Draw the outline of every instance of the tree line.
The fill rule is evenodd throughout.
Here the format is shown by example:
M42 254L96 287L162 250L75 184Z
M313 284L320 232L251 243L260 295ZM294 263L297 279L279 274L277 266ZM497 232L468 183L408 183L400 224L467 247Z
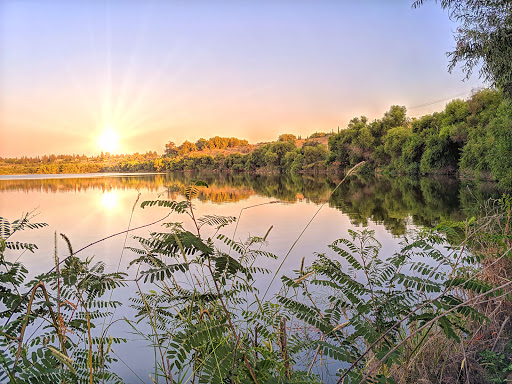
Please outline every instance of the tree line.
M194 143L185 140L180 146L176 146L176 144L171 141L165 145L165 155L170 156L174 156L178 155L182 156L192 152L208 150L242 147L250 146L247 140L243 139L223 137L215 136L207 140L203 138L201 138Z
M479 178L497 180L503 186L512 187L512 102L502 91L495 89L483 89L473 93L467 100L456 99L449 102L442 111L415 118L408 117L406 106L393 105L380 119L370 121L366 116L353 117L345 128L334 134L314 133L304 141L289 133L281 134L276 141L264 144L250 145L247 140L215 136L207 140L202 138L195 143L185 141L178 147L172 142L166 143L162 157L154 151L149 151L144 154L120 155L105 154L89 158L77 155L53 155L31 158L25 156L20 159L0 159L0 173L51 173L104 172L138 172L193 171L201 170L264 173L296 173L341 172L362 161L366 161L366 169L383 173L416 175L437 174L458 174ZM325 143L324 137L328 138L328 147Z
M192 154L189 148L191 143L187 141L171 150L167 143L164 156L142 162L122 161L106 169L110 171L186 171L207 170L245 172L281 173L341 171L363 161L367 162L366 169L392 174L424 175L429 174L460 174L472 177L497 180L504 186L512 186L512 103L501 91L494 89L483 89L473 93L468 100L455 99L448 103L442 111L416 118L408 118L406 107L394 105L379 119L371 121L365 116L355 117L350 120L346 128L328 136L328 147L311 137L298 146L295 135L282 133L277 141L258 146L249 153ZM229 139L225 138L222 143L229 148ZM207 141L221 142L218 136Z
M449 174L457 172L499 180L504 185L512 185L512 101L504 97L501 91L489 89L484 89L474 93L468 100L456 99L448 103L443 111L427 115L417 119L407 118L405 107L393 106L384 114L383 118L369 122L366 117L355 118L350 121L347 128L329 139L330 160L347 167L364 160L376 167L392 173L419 174Z

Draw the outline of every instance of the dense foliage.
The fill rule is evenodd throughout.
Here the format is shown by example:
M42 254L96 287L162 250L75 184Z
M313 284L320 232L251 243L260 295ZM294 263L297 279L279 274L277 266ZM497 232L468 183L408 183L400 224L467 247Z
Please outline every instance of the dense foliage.
M233 137L229 138L216 136L207 140L203 138L201 138L194 143L185 140L179 147L174 142L170 142L165 145L165 155L172 156L180 155L181 156L186 155L192 152L219 149L242 147L247 147L249 144L247 140Z
M123 281L125 273L105 273L103 263L93 263L91 258L83 260L75 256L68 239L64 236L70 254L61 260L56 250L51 271L37 276L32 280L26 281L28 271L20 262L7 260L7 252L17 250L34 252L38 249L35 244L11 240L17 232L27 229L37 229L48 225L44 223L32 223L30 215L25 215L20 219L12 222L0 217L0 298L1 306L0 318L3 323L0 327L0 382L16 383L99 383L121 383L122 379L109 370L109 365L116 360L111 353L112 345L125 342L124 339L110 336L107 332L94 330L95 323L109 317L121 303L117 301L102 299L106 293L125 285ZM35 335L33 330L39 330Z
M328 151L326 147L313 140L305 141L301 148L297 148L294 142L287 140L281 140L259 146L248 153L235 152L231 153L218 153L213 156L209 154L202 154L187 152L188 155L181 155L179 149L174 152L166 151L168 154L155 160L151 160L144 162L137 162L123 161L109 167L105 167L104 170L120 172L143 171L198 171L202 170L219 171L245 172L283 173L307 170L325 170Z
M4 158L0 157L0 174L65 174L94 173L103 171L112 164L127 163L134 165L142 163L148 163L158 158L158 154L154 151L148 151L144 154L135 153L130 155L126 154L120 154L112 155L107 152L101 152L99 156L88 157L84 155L54 155L54 154L32 157L23 156L20 158Z
M502 93L495 90L485 89L474 93L467 101L456 99L447 104L444 111L414 119L407 118L405 107L392 106L382 119L370 122L364 117L352 119L347 128L329 139L330 159L346 166L351 166L362 160L366 161L389 172L413 174L452 173L458 171L485 177L486 175L500 181L504 185L510 186L512 181L512 102L503 97Z

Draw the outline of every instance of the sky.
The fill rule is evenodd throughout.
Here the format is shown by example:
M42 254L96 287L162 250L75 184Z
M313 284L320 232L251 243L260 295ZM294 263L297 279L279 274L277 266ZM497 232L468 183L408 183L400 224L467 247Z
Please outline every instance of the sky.
M434 0L417 9L411 9L412 0L316 0L257 0L174 0L1 0L0 5L0 157L34 156L54 153L97 155L102 149L100 144L118 135L119 144L114 153L163 152L166 143L218 136L244 138L252 143L275 140L282 132L305 136L315 132L329 132L345 128L351 118L363 115L372 120L380 117L393 105L406 105L409 117L418 117L442 109L452 97L468 98L473 90L485 85L475 74L467 81L459 68L448 74L446 52L454 48L453 32L457 27Z

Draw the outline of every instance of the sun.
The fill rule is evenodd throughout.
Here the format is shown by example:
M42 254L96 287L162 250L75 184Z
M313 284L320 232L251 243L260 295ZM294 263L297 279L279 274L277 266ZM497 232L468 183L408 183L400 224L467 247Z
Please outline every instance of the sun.
M105 151L111 153L117 150L119 146L119 137L117 133L111 128L106 128L98 139L98 144L101 151Z

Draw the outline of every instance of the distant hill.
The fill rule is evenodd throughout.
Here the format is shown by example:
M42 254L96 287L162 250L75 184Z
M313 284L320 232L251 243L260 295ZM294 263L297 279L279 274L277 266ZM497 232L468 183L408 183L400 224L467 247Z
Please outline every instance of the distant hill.
M240 153L241 154L247 154L252 152L256 149L268 144L277 143L280 140L275 140L277 141L262 142L255 144L250 144L238 146L222 148L212 148L204 147L200 150L195 150L182 155L191 157L204 156L210 156L214 157L218 155L224 155L226 156L230 154ZM302 148L303 144L309 141L314 141L322 144L327 150L328 146L328 139L331 134L316 134L321 136L304 139L295 139L294 143L297 148ZM183 143L181 146L177 147L178 153L183 146Z

